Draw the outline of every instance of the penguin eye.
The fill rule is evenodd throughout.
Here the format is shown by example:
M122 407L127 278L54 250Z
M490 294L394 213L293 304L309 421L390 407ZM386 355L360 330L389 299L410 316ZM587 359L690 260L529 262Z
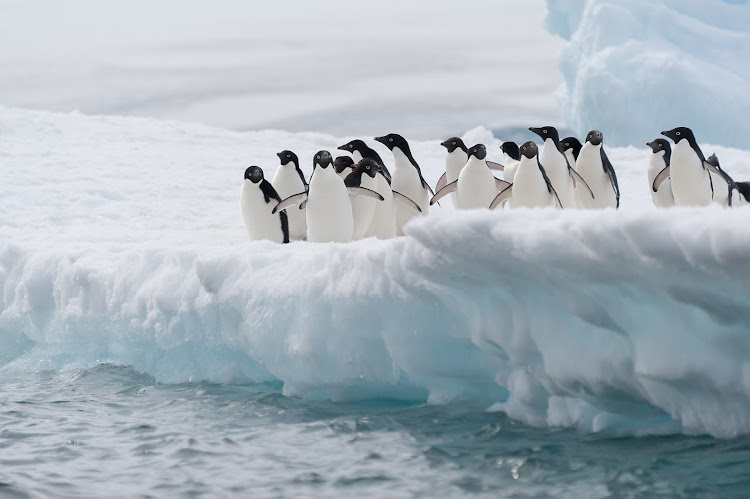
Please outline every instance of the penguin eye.
M353 147L352 143L351 145L350 143L349 148L352 149Z
M290 154L287 154L286 157L289 158L290 158Z
M547 129L543 129L543 133L546 134L547 132L548 134Z
M370 166L366 166L366 169L369 170L370 170Z
M456 142L452 142L451 145L456 145Z
M320 159L320 155L318 155L317 154L316 159Z
M393 142L393 138L389 138L389 142Z
M679 132L676 132L677 137L678 136L681 135L681 132L677 131Z

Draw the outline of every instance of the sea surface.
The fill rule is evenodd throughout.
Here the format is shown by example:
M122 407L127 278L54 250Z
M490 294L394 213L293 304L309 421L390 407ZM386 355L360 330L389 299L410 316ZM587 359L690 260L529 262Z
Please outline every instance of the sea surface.
M92 369L4 376L0 388L0 497L417 497L489 496L494 497L743 497L750 493L750 438L722 440L701 436L623 438L565 430L532 428L465 402L437 405L379 400L342 404L309 401L283 396L281 383L232 385L204 383L161 384L129 367L104 364Z

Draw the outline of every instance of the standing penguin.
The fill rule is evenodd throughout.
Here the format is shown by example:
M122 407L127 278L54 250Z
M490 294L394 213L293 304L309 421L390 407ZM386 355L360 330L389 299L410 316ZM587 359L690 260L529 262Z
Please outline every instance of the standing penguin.
M456 181L462 169L466 164L468 160L468 150L461 138L456 137L452 137L440 143L447 151L445 159L445 171L438 181L435 190L436 193L446 185ZM457 208L457 194L452 191L451 196L453 206Z
M575 166L580 151L582 147L582 145L579 140L575 137L570 136L565 138L561 140L561 148L571 166Z
M544 142L542 150L539 156L539 162L544 168L558 195L563 208L570 208L574 207L574 190L576 186L576 182L585 182L571 166L566 156L561 149L558 132L555 127L549 126L536 128L532 127L528 129L540 136Z
M283 200L274 208L273 213L289 207L301 204L306 207L307 237L309 242L347 242L352 240L354 225L350 195L365 195L382 200L382 196L368 189L360 187L347 188L333 167L333 159L328 151L322 150L315 154L313 158L314 173L311 178L307 191L296 194Z
M391 175L382 159L376 151L368 146L363 140L356 139L338 147L337 149L349 152L352 156L354 163L359 163L362 159L367 158L373 159L381 166L384 178L385 178L390 186L392 180Z
M672 151L670 165L660 172L654 182L655 188L659 188L661 184L667 177L671 177L671 181L675 205L680 206L707 206L712 202L714 194L714 187L710 173L712 169L716 174L721 175L715 168L707 162L697 142L691 129L684 127L678 127L671 130L660 132L665 136L673 140L675 145Z
M489 168L486 161L486 147L482 144L477 144L469 149L469 159L461 171L457 180L448 184L435 194L429 204L433 204L449 192L456 192L458 199L456 209L471 209L488 208L498 192L510 186L510 183L495 178Z
M658 174L669 167L671 158L671 148L669 143L666 139L658 138L653 141L646 144L651 148L652 152L649 161L647 173L648 177L649 189L651 193L653 204L658 208L666 208L674 206L674 197L672 192L671 179L667 178L663 181L659 187L655 187L655 181Z
M503 174L503 180L511 183L514 181L514 177L521 159L518 145L512 141L507 141L502 144L501 148L505 156L505 168Z
M743 202L744 198L741 194L739 186L721 167L718 158L715 153L705 160L709 165L713 166L718 173L711 172L712 178L712 182L714 186L714 201L725 206L734 206Z
M520 146L521 159L515 175L515 182L509 187L498 193L490 205L490 209L494 209L508 199L512 208L536 208L557 206L563 208L559 198L538 157L538 148L534 142L528 141Z
M280 165L275 174L271 183L282 200L290 196L306 190L308 185L304 175L300 168L297 155L293 152L289 150L285 150L276 154L280 161ZM298 210L291 210L287 212L289 227L289 236L290 240L303 240L306 236L306 214L304 209Z
M390 149L394 157L395 163L391 186L393 190L398 192L417 203L422 212L417 212L409 207L401 204L395 205L396 223L396 232L399 236L404 235L403 228L411 218L417 215L428 215L430 195L434 195L431 188L424 179L419 166L413 157L407 142L401 135L392 133L385 136L375 138L375 140L383 144Z
M593 191L593 197L583 183L578 183L574 191L576 203L579 208L590 209L619 208L620 192L616 173L603 147L603 134L597 130L592 130L587 134L585 142L581 149L576 162L576 170L586 181L587 186Z
M245 171L240 196L240 208L243 220L251 240L269 240L279 243L289 243L289 229L287 215L284 211L277 213L274 208L281 200L280 196L269 182L265 180L263 170L257 166L250 166Z
M357 240L362 238L371 224L376 204L376 200L370 197L362 196L351 198L352 211L354 223L353 239ZM344 182L347 187L363 187L377 192L377 177L379 166L375 160L366 158L359 161L351 173L345 178Z

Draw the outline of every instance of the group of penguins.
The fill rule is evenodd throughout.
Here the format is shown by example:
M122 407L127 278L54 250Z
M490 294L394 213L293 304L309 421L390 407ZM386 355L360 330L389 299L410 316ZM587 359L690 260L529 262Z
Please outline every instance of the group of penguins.
M407 142L401 135L393 133L374 138L393 153L394 167L392 175L376 151L361 140L353 140L337 148L351 155L333 158L329 151L321 150L313 156L313 172L308 183L300 167L297 155L288 149L278 153L280 164L271 183L267 181L260 166L250 166L245 172L240 197L241 213L251 240L270 240L281 244L300 239L312 242L345 242L370 237L385 239L403 235L403 228L412 217L429 214L429 207L450 193L454 207L461 209L496 208L500 206L536 208L543 207L596 209L619 208L620 194L616 173L603 147L603 134L597 130L589 131L583 144L574 137L561 138L553 126L529 128L544 140L541 152L532 140L519 146L513 142L503 142L504 164L487 161L486 145L478 144L468 148L459 137L451 137L440 144L446 149L445 170L434 191L425 180ZM673 149L667 140L660 138L646 144L652 149L648 170L648 179L653 201L656 207L708 205L713 202L727 206L736 206L750 202L750 182L736 182L721 168L715 154L706 160L690 128L680 127L661 133L675 143ZM502 179L495 177L494 171L502 172Z

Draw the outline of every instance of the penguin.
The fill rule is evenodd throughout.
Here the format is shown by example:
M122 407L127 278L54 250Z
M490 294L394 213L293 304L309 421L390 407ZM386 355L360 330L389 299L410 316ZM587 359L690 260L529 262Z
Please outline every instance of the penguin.
M719 172L718 174L711 172L713 187L714 185L714 201L721 205L730 207L736 205L739 200L740 204L744 199L737 184L720 166L718 158L715 153L705 160ZM723 188L726 184L726 190Z
M289 150L285 150L276 154L281 162L273 178L271 183L281 199L306 190L308 185L304 175L300 168L297 155L293 152ZM300 210L290 210L286 213L288 218L289 228L289 237L291 241L302 240L306 237L306 215L304 209Z
M339 156L335 158L333 165L336 172L343 180L353 171L355 166L354 161L351 157L347 156Z
M322 150L314 154L313 161L314 173L311 178L307 191L299 193L289 197L278 203L272 213L301 204L306 207L307 239L311 242L348 242L352 240L354 225L350 195L365 195L382 200L382 196L368 189L360 187L347 188L342 180L333 167L333 159L328 151Z
M437 194L444 186L457 180L462 169L468 160L468 150L462 139L456 137L452 137L440 143L447 151L445 161L445 171L438 181L435 190ZM457 207L457 192L450 192L451 198L454 207Z
M592 130L586 136L585 143L581 148L575 164L577 173L585 179L587 184L593 192L593 198L582 183L578 183L574 191L576 206L580 208L589 209L619 208L620 194L616 173L603 147L603 134L597 130Z
M349 152L352 156L354 162L357 163L366 157L374 160L381 165L383 174L389 185L391 184L392 179L391 175L384 162L377 152L368 146L363 140L356 139L338 147L337 149Z
M670 165L665 167L657 176L654 182L654 186L657 190L667 177L671 177L672 189L676 206L707 206L712 202L714 194L713 182L710 174L712 170L718 175L722 174L707 162L697 142L691 129L686 127L678 127L671 130L662 131L661 134L671 139L675 144L671 154Z
M557 206L559 208L564 208L538 156L538 147L534 142L528 141L520 146L521 159L515 175L515 182L498 194L490 205L490 209L494 209L508 199L512 208L526 207L533 208Z
M277 213L272 207L282 200L270 182L264 179L263 170L257 166L250 166L245 171L240 194L240 208L242 217L251 240L268 240L279 243L288 243L290 239L287 214L283 211Z
M584 179L571 167L565 154L562 152L558 132L555 127L549 126L536 128L532 126L529 130L540 136L544 142L543 148L539 156L539 162L544 168L557 193L564 209L574 207L574 191L577 182L586 183ZM591 196L594 197L593 192L586 184L586 186Z
M374 160L369 158L365 158L358 162L352 171L346 177L344 182L347 187L363 187L377 192L377 175L379 167L378 163ZM374 198L363 196L351 198L352 211L354 223L353 239L357 240L363 237L370 225L374 213L376 202Z
M458 198L456 208L461 209L473 209L488 208L498 192L503 190L512 184L495 178L486 162L486 146L482 144L477 144L469 149L468 160L466 164L460 172L458 179L443 187L430 201L431 205L450 192L455 192Z
M739 182L736 182L738 193L739 191L740 195L744 200L738 204L742 204L750 202L750 182L743 181Z
M389 148L394 156L395 164L391 186L393 190L398 192L417 203L421 211L417 212L409 207L399 204L395 205L396 223L396 232L398 236L404 235L403 229L410 219L418 215L427 215L429 211L429 205L430 195L435 195L428 183L424 180L419 166L413 156L407 141L400 135L392 133L374 139Z
M582 147L582 145L579 140L575 137L567 137L561 140L561 148L567 158L570 165L575 166L580 151Z
M662 182L660 187L656 188L654 184L656 178L659 173L669 167L671 156L671 148L669 143L666 139L658 138L646 144L651 148L652 153L649 159L648 170L647 170L649 186L653 203L658 208L666 208L674 206L674 197L672 192L671 179L668 178Z
M503 175L503 180L512 183L521 158L518 145L512 141L507 141L502 144L501 148L505 156L505 167Z

